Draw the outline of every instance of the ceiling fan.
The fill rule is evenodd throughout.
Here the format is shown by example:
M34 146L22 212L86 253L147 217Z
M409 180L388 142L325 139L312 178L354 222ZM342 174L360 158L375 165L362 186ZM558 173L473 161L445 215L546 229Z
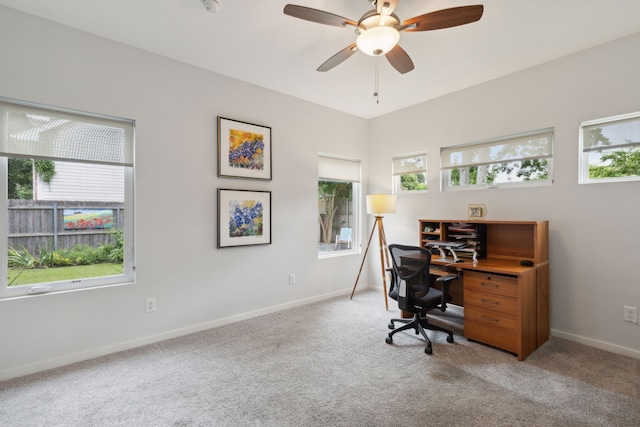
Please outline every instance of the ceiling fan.
M411 32L435 30L458 26L478 21L483 15L483 5L455 7L427 13L402 22L393 12L400 0L368 0L377 8L364 14L357 22L328 12L302 6L287 4L284 8L284 14L301 19L322 24L354 29L357 36L356 41L334 55L316 69L325 72L340 64L359 50L368 55L375 56L384 55L392 66L399 72L403 74L414 69L414 65L410 57L398 44L401 32Z

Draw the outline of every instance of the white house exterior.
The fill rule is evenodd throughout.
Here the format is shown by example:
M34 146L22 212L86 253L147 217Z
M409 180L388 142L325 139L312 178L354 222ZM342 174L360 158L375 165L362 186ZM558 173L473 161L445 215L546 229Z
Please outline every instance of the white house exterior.
M34 184L34 200L73 201L124 202L124 175L121 167L83 163L55 162L55 173L50 184L46 184L38 178Z

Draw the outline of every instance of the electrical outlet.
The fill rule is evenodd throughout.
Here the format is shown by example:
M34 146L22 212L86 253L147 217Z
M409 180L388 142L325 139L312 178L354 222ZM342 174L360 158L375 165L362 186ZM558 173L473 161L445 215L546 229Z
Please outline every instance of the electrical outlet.
M156 298L154 297L150 297L146 299L146 311L147 313L156 311Z
M638 324L637 311L637 307L624 306L624 320L630 322Z
M290 285L294 285L296 281L296 278L294 273L290 273L289 276L289 283Z

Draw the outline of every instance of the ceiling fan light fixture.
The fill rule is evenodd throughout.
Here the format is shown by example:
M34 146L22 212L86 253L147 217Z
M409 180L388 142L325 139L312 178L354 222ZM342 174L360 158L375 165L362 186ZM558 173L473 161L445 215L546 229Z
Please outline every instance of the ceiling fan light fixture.
M368 55L373 56L378 56L383 55L392 50L399 41L400 35L396 28L386 26L374 26L374 27L367 29L358 36L356 42L359 50Z

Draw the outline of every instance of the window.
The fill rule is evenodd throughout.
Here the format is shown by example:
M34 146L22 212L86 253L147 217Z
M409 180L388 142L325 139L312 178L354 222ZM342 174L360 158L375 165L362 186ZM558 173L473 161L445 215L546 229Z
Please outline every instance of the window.
M0 98L0 171L4 178L0 187L0 221L6 225L0 235L0 271L0 297L4 298L130 282L134 281L133 202L134 121L87 114Z
M357 252L357 236L359 212L360 184L360 176L361 172L360 161L351 159L321 154L318 161L318 218L319 222L318 241L318 257L325 257Z
M531 185L548 184L552 182L553 128L509 136L477 143L441 148L441 174L443 190L490 188Z
M427 191L427 152L418 152L416 153L394 156L392 162L393 186L395 194L422 192Z
M612 182L640 180L640 111L636 113L583 122L580 125L580 183Z

